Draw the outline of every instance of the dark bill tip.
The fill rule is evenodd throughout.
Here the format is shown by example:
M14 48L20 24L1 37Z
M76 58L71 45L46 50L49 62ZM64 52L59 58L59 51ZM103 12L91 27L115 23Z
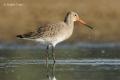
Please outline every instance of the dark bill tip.
M94 29L92 26L85 24L85 26L91 29Z

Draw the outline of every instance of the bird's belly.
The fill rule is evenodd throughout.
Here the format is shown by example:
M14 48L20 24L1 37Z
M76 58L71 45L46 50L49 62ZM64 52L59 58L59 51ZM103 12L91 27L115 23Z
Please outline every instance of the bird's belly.
M40 38L36 39L36 41L41 43L42 44L52 45L56 44L62 40L63 39L59 39L56 37L50 37L46 38Z
M36 41L41 43L44 44L47 42L43 39L39 38L37 39L36 40Z
M71 34L67 35L69 34L66 34L58 36L54 39L56 40L53 40L54 44L55 42L56 44L61 42L67 39L71 36Z

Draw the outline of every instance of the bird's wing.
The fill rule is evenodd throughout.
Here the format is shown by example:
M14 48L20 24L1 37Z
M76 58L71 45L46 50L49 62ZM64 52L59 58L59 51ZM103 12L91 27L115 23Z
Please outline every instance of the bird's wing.
M58 34L61 29L63 26L62 24L57 23L55 24L47 24L38 28L36 32L38 33L36 33L38 37L52 37Z
M17 35L16 37L21 38L31 38L31 40L34 35L35 37L35 32L29 32L21 35Z
M31 38L29 39L42 38L52 37L57 34L58 34L58 33L61 29L63 26L63 24L55 23L57 24L46 24L37 28L35 31L23 34L24 35L17 35L17 37L24 38ZM58 27L59 27L59 28L58 29Z

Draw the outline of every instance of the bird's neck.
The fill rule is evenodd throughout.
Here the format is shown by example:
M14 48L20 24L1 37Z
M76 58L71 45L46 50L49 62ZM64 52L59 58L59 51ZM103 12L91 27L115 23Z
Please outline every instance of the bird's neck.
M69 27L73 27L74 26L74 22L71 17L72 16L66 16L64 21Z

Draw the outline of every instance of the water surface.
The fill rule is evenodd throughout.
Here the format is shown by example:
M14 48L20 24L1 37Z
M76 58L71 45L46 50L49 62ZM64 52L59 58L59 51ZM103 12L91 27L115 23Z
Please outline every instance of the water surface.
M46 65L45 56L45 52L43 47L42 49L36 48L20 48L16 49L12 48L1 48L0 51L0 80L120 80L120 56L119 51L120 53L120 48L106 47L93 47L91 48L87 47L83 46L85 47L65 48L57 48L55 52L56 52L56 62L55 64L53 63L51 53L49 54L49 58L48 65Z

